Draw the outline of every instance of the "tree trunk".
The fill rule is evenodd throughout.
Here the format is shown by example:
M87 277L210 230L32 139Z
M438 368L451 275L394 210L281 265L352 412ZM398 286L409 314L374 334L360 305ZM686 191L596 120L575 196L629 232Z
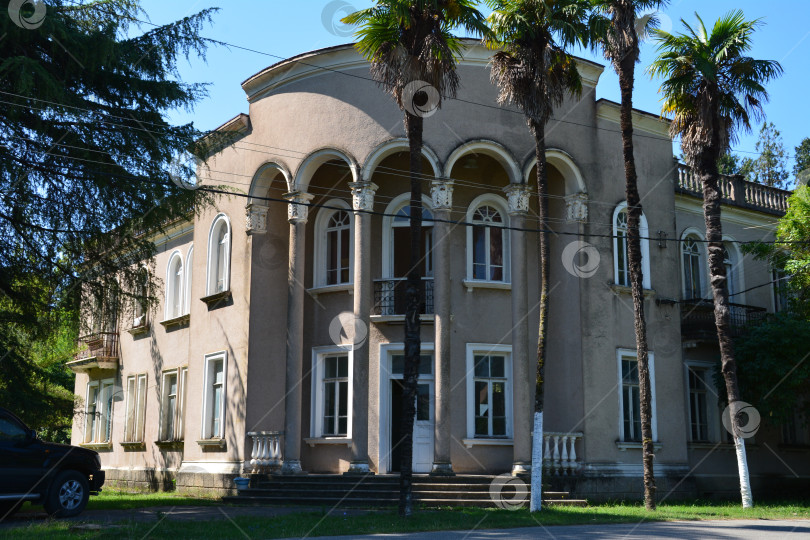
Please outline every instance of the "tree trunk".
M710 279L714 304L714 312L721 358L721 370L725 381L732 421L740 481L742 504L745 509L753 506L753 500L750 486L744 442L740 435L737 408L740 398L734 347L731 331L727 281L724 259L724 247L722 239L721 206L721 195L718 184L719 178L717 163L719 152L708 150L698 157L697 169L704 188L704 217L706 225L706 233Z
M637 365L639 382L644 494L645 508L649 510L656 510L656 489L653 466L654 450L652 430L651 385L649 368L646 323L644 315L644 302L642 256L640 234L640 221L642 210L638 188L634 156L632 114L632 103L635 66L637 55L628 54L618 63L621 94L621 107L620 126L622 134L623 153L626 187L627 217L627 255L633 303L635 336L637 349Z
M535 139L535 149L537 162L536 173L539 218L541 231L538 235L538 251L540 260L538 275L540 292L536 382L533 427L530 511L535 512L541 510L542 500L542 459L545 363L547 350L547 322L549 310L549 244L548 223L548 195L545 138L545 125L530 120L530 128Z
M420 355L420 302L421 278L420 265L423 264L421 255L422 189L421 183L423 118L405 112L405 127L409 141L411 198L410 199L410 266L406 283L406 307L404 336L405 354L403 381L403 408L400 437L401 451L399 514L405 518L412 514L412 478L413 434Z

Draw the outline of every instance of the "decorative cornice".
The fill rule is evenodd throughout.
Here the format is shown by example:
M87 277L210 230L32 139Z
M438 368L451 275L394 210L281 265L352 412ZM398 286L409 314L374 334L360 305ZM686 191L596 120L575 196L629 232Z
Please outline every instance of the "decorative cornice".
M667 142L671 141L669 130L670 121L665 118L645 112L634 109L632 113L633 128L636 130L659 136L660 136L663 142ZM621 108L620 104L605 99L601 99L596 102L596 117L619 125L620 121L620 116Z
M292 223L306 223L308 219L308 211L309 207L305 204L310 202L314 197L313 195L305 192L297 191L284 194L284 199L291 202L288 205L288 220Z
M450 179L440 179L431 181L431 194L434 210L448 210L452 208L452 198L454 181Z
M352 182L348 184L352 192L353 210L373 211L374 196L378 187L377 185L372 182Z

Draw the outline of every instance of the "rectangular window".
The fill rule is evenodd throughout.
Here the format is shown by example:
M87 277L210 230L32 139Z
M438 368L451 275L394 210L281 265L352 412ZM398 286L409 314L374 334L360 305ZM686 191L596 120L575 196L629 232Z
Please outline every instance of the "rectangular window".
M349 382L349 363L347 354L339 356L328 356L324 358L323 394L324 398L323 429L323 436L347 436L348 430L348 404Z
M509 347L468 344L468 404L469 408L468 427L471 437L478 438L511 438L511 367Z
M640 392L638 367L636 351L621 349L618 351L619 369L619 397L621 418L620 419L620 440L626 442L641 442ZM648 362L651 387L651 423L653 440L657 441L657 430L655 393L655 377L653 353L648 354Z
M139 375L132 375L127 378L126 411L125 442L143 442L143 435L145 412L146 389L147 377L146 373Z
M226 388L226 358L225 353L217 353L206 357L205 396L202 439L219 439L224 437L225 400Z
M178 376L177 371L165 372L163 376L162 395L162 426L160 439L163 441L171 441L176 440L175 428L177 416Z
M110 379L99 381L95 381L88 384L86 408L85 443L105 443L110 441L112 432L114 381Z
M707 388L706 380L708 373L707 369L688 367L688 374L689 405L690 419L690 426L691 440L697 442L704 442L709 441L708 407Z

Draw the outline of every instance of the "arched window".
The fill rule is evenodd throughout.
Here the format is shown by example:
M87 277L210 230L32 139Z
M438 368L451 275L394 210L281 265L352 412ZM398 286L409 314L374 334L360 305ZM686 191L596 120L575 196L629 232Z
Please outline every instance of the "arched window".
M165 316L166 320L173 319L179 317L183 314L183 272L184 268L181 254L177 250L170 258L167 271L166 286L166 299Z
M315 221L316 241L316 255L314 259L314 278L316 287L343 285L353 283L353 216L348 204L344 201L338 199L324 203L325 208L319 211Z
M392 246L392 265L390 269L392 273L391 277L398 277L403 278L407 276L411 267L410 254L410 206L407 201L394 212L395 216L391 221L390 238L390 246ZM423 203L422 214L422 250L420 262L420 271L423 277L433 277L432 255L433 233L433 216L430 209Z
M474 200L470 206L467 215L467 221L473 223L472 227L467 227L467 273L468 279L473 280L508 282L510 278L509 271L509 245L507 225L508 221L505 202L499 197L490 195L484 195Z
M193 256L193 244L189 251L186 260L186 271L184 291L184 308L183 313L186 314L190 313L190 309L192 285Z
M733 295L735 292L735 290L734 262L729 252L728 248L724 245L723 260L726 273L726 279L728 291L728 295ZM734 302L734 298L730 298L730 302Z
M224 214L220 214L214 219L209 233L208 250L207 281L206 295L208 296L229 290L230 282L230 224L228 218Z
M684 280L684 299L694 299L703 297L703 286L702 281L703 269L700 245L700 240L694 233L686 236L681 244L682 261Z
M630 280L627 235L628 231L626 202L621 202L614 211L612 224L613 228L614 268L614 280L617 285L630 287ZM649 258L649 232L646 218L642 212L639 224L639 231L641 238L643 288L651 289L651 282Z

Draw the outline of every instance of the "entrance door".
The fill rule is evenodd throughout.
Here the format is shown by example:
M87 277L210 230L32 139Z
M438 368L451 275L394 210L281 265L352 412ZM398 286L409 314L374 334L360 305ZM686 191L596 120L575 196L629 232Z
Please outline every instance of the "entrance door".
M413 473L429 473L432 467L434 448L434 385L432 373L433 361L432 355L423 355L420 360L420 375L417 383L416 414L414 423L413 442ZM402 421L402 411L404 392L402 377L404 362L404 356L396 353L392 357L392 366L390 382L390 471L399 472L401 468L401 442L400 433Z

